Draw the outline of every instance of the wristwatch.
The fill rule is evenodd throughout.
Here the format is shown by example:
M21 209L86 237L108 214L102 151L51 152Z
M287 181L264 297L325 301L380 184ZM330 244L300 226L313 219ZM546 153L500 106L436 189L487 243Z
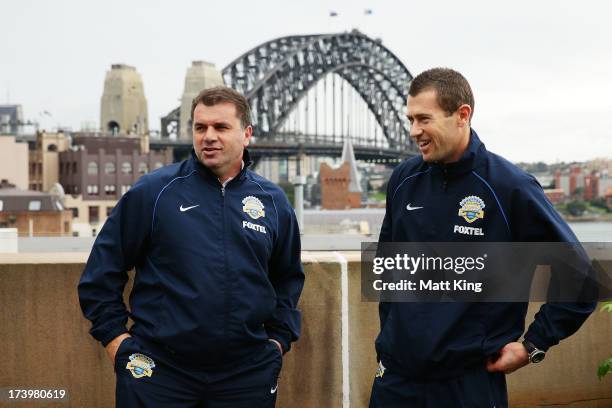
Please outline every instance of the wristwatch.
M546 353L543 351L539 349L532 343L527 340L523 340L522 343L526 350L529 355L529 362L532 363L538 363L542 361L545 357Z

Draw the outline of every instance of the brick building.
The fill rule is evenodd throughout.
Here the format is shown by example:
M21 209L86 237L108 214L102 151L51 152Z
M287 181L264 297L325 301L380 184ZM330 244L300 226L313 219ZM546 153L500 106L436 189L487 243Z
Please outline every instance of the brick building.
M60 182L64 187L67 194L82 195L83 200L118 200L136 181L142 175L173 162L172 151L169 149L164 152L149 152L141 148L140 138L129 138L85 136L75 136L73 142L73 149L60 153L59 168Z
M36 191L24 190L19 189L5 180L0 183L0 228L17 228L19 236L72 236L72 212L64 208L59 198L50 194Z
M594 171L584 176L583 189L583 199L589 201L595 199L599 196L599 175Z
M340 167L335 169L325 163L321 163L319 173L321 189L321 207L324 209L335 209L360 208L362 191L359 179L354 152L350 139L346 138L344 144Z
M336 209L361 208L361 192L349 192L349 186L351 182L350 175L350 165L345 161L339 168L334 169L325 163L321 163L319 172L321 187L321 207L324 209Z
M548 199L554 204L562 203L565 199L565 192L561 189L544 189L544 192Z
M588 201L599 198L604 197L606 191L608 186L612 185L612 180L609 179L607 172L603 172L592 170L584 169L578 166L572 166L568 169L563 170L557 169L555 172L555 188L563 191L566 198L581 199Z
M55 184L59 182L59 176L58 172L59 166L59 154L69 148L69 137L62 132L55 133L37 132L35 146L34 150L30 150L28 159L29 165L28 175L29 181L29 190L48 192Z
M120 197L144 174L173 162L173 153L171 148L161 152L149 150L148 137L125 137L101 136L93 134L75 133L73 137L72 148L59 154L59 179L66 193L65 206L73 210L75 220L74 224L77 234L82 236L96 235Z

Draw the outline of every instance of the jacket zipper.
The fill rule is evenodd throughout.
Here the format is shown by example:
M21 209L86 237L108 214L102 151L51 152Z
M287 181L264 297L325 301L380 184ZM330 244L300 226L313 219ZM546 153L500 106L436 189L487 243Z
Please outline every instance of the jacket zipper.
M222 239L221 239L223 255L225 271L225 274L227 274L228 268L228 263L226 247L226 231L225 208L225 185L221 184L221 192L222 220ZM226 308L225 313L225 325L224 329L225 337L229 342L230 335L229 331L230 321L230 291L227 285L232 284L227 280L225 281L226 289L226 295L225 304Z
M447 169L445 168L443 168L443 191L446 192L447 192L448 180L447 178L448 174Z

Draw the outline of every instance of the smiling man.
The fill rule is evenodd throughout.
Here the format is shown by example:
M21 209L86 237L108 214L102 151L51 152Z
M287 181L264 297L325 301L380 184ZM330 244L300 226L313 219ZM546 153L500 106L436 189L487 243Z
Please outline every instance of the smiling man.
M305 278L300 261L300 235L294 212L282 190L272 183L249 170L251 163L247 149L252 135L251 113L247 100L231 88L215 87L201 92L192 103L193 151L188 159L145 175L121 198L96 240L78 287L81 306L86 317L92 321L91 335L105 347L116 373L116 402L118 407L185 407L232 408L274 407L283 356L300 334L300 313L296 308ZM129 313L124 304L122 294L131 268L136 269ZM134 322L130 329L125 328L129 315Z
M495 154L488 152L471 125L474 108L474 97L467 81L459 72L444 68L435 68L419 74L411 83L407 104L407 114L410 124L410 135L422 154L401 164L394 171L388 184L386 211L378 242L578 242L576 237L550 204L535 178ZM432 303L381 303L379 308L381 329L376 341L378 368L371 393L370 408L429 407L508 407L505 376L527 364L541 362L549 348L575 332L594 309L596 303L548 303L543 305L526 332L524 328L527 303Z

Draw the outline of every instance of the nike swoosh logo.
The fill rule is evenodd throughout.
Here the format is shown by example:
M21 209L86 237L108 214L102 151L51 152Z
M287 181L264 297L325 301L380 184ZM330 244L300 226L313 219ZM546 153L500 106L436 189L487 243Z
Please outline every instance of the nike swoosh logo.
M424 208L425 207L412 207L410 203L406 206L406 209L409 211L416 210Z
M194 208L199 207L199 203L198 205L188 206L190 207L183 207L181 204L180 208L180 211L183 212L187 211Z
M277 391L278 385L278 384L273 388L271 388L270 393L273 394Z

